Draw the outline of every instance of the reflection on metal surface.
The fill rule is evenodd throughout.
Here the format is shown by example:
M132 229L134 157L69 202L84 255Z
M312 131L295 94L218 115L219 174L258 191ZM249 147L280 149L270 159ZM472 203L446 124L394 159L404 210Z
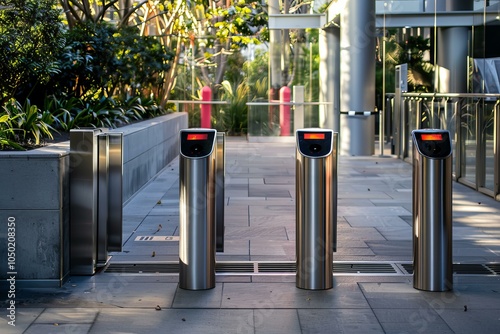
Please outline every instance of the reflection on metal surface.
M451 290L453 285L452 258L452 170L451 144L448 130L414 130L412 134L414 143L413 154L413 252L414 258L413 262L414 288L429 291L444 291ZM426 135L440 133L443 137L438 140L425 141Z
M108 133L101 129L76 129L70 131L70 268L72 275L94 275L97 266L104 266L109 259L108 251L121 251L122 237L122 180L123 172L122 133Z
M330 130L307 129L309 130L297 130L296 173L296 254L297 269L296 284L298 288L309 289L328 289L333 287L332 264L332 252L336 251L337 231L336 219L337 215L337 134ZM315 136L314 131L322 134Z
M109 141L105 133L97 136L98 146L98 205L97 212L98 210L97 231L97 265L102 266L106 264L108 260L107 241L107 224L109 216L108 207L108 201L109 191L108 187L109 183Z
M180 151L179 182L180 203L179 222L179 287L183 289L194 290L210 289L215 287L215 223L216 153L215 149L216 139L216 131L211 129L192 129L180 131ZM188 141L188 134L207 134L206 139L194 141Z
M108 206L107 241L107 250L121 252L122 248L123 222L123 133L107 133L109 150L108 157L109 172L108 179Z
M224 252L224 231L225 233L224 215L225 201L224 203L225 191L225 133L221 132L217 132L216 155L216 192L215 194L216 198L215 202L216 208L216 252Z
M97 139L96 135L102 131L98 129L79 129L70 131L70 270L72 275L93 275L95 272L95 268L97 260L97 200L98 196L97 171L98 166L97 147Z

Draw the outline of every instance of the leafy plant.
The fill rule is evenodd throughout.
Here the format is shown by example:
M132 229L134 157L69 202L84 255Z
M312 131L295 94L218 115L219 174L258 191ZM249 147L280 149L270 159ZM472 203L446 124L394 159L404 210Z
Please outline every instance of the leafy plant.
M138 27L118 27L105 22L82 22L71 29L66 36L66 47L60 58L61 73L52 77L53 94L59 95L64 94L68 96L99 99L103 97L123 97L129 94L136 96L143 94L147 91L154 95L158 95L157 90L165 83L163 73L170 69L173 54L161 44L157 38L148 36L141 36Z
M224 107L219 112L221 116L220 121L223 122L216 127L220 127L230 135L239 135L247 133L247 114L248 108L246 104L248 98L249 88L244 81L241 83L234 89L228 81L223 81L221 85L223 92L220 99L229 101L229 105Z
M9 138L14 138L14 131L10 123L10 118L8 114L4 114L0 116L0 149L3 150L7 147L12 148L18 150L24 150L24 148Z
M45 139L53 139L52 131L56 131L52 125L54 122L54 118L49 111L41 112L36 105L32 105L29 100L25 101L24 105L14 99L10 99L3 107L4 112L8 115L13 136L12 140L13 140L23 147L34 147L39 146L43 143Z
M29 98L36 103L39 95L44 95L42 88L49 80L52 75L59 73L58 62L58 56L64 45L63 33L64 29L59 16L60 12L55 6L55 0L9 0L8 9L0 10L0 106L11 98L15 98L20 101Z

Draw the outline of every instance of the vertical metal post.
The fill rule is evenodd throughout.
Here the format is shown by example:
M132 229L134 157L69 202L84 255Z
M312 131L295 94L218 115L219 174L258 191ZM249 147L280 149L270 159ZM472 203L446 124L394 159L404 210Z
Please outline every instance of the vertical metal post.
M107 236L107 250L122 252L123 224L123 133L107 133L108 141L108 168L109 172L108 179L108 213Z
M461 112L460 103L461 99L456 99L453 103L453 113L455 122L454 126L455 126L455 141L454 157L455 161L454 168L454 180L457 181L461 176L461 164L460 166L462 152L461 145L461 136L462 138L461 130L462 132L461 125Z
M97 134L102 131L99 129L74 129L70 131L70 270L72 275L94 275L97 261L97 216L98 194L98 180L97 176L98 168L98 153Z
M98 202L97 239L97 266L102 267L108 262L108 252L107 248L108 240L107 236L108 214L109 180L108 181L109 173L109 142L107 134L101 134L97 136L98 144Z
M452 159L450 136L448 130L425 129L427 130L413 130L412 135L414 143L413 163L413 268L414 288L429 291L444 291L451 290L453 285L452 250L452 177L451 173Z
M379 119L379 154L380 156L384 156L384 152L385 134L385 117L384 112L385 114L385 109L378 111ZM386 100L384 99L383 99L384 101Z
M337 134L330 130L306 129L296 131L297 146L296 157L296 263L297 266L296 287L304 289L329 289L333 287L333 269L332 252L336 251L337 241L337 169L338 141Z
M215 249L216 245L215 238L216 231L215 222L215 182L216 154L215 150L216 140L216 130L209 129L180 130L180 153L179 182L180 202L179 225L179 287L183 289L195 290L210 289L215 287Z
M122 251L122 174L123 169L122 148L122 133L107 133L105 129L75 129L70 131L70 259L71 275L94 275L96 267L106 265L109 259L108 251Z
M224 252L224 243L225 223L224 219L225 199L225 133L221 132L217 132L216 155L216 178L215 203L216 219L215 217L216 225L216 252Z

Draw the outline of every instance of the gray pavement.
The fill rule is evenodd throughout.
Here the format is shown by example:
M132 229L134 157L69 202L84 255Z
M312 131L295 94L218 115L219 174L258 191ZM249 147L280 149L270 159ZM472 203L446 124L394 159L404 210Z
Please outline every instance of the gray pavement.
M355 157L340 156L338 174L338 250L334 255L334 289L316 291L296 289L293 268L295 257L295 152L294 143L249 143L242 138L228 137L226 146L225 250L216 254L218 265L215 289L191 291L178 288L178 222L179 218L178 159L173 161L124 206L124 252L113 253L108 267L91 277L72 277L62 288L24 289L16 294L16 327L9 326L5 315L0 318L0 333L7 333L500 333L500 202L453 182L453 260L459 270L454 274L454 290L449 292L428 292L414 289L412 274L412 166L391 156Z

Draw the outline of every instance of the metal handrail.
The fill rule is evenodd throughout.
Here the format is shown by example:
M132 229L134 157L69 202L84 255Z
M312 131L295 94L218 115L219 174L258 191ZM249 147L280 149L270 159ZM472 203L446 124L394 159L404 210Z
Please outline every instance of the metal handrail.
M387 111L389 117L392 116L395 121L389 135L393 138L396 149L395 153L400 159L411 158L412 151L408 149L411 142L409 135L414 128L451 126L453 130L455 163L454 179L458 182L462 183L496 199L500 201L500 151L500 117L498 117L500 110L500 94L490 93L433 93L403 92L399 94L401 100L392 109ZM486 142L485 133L486 128L491 129L493 136L493 150L491 138ZM386 100L397 100L397 95L393 93L387 93ZM474 160L469 159L471 152L474 156ZM463 132L465 126L468 130ZM463 171L468 171L465 175Z

